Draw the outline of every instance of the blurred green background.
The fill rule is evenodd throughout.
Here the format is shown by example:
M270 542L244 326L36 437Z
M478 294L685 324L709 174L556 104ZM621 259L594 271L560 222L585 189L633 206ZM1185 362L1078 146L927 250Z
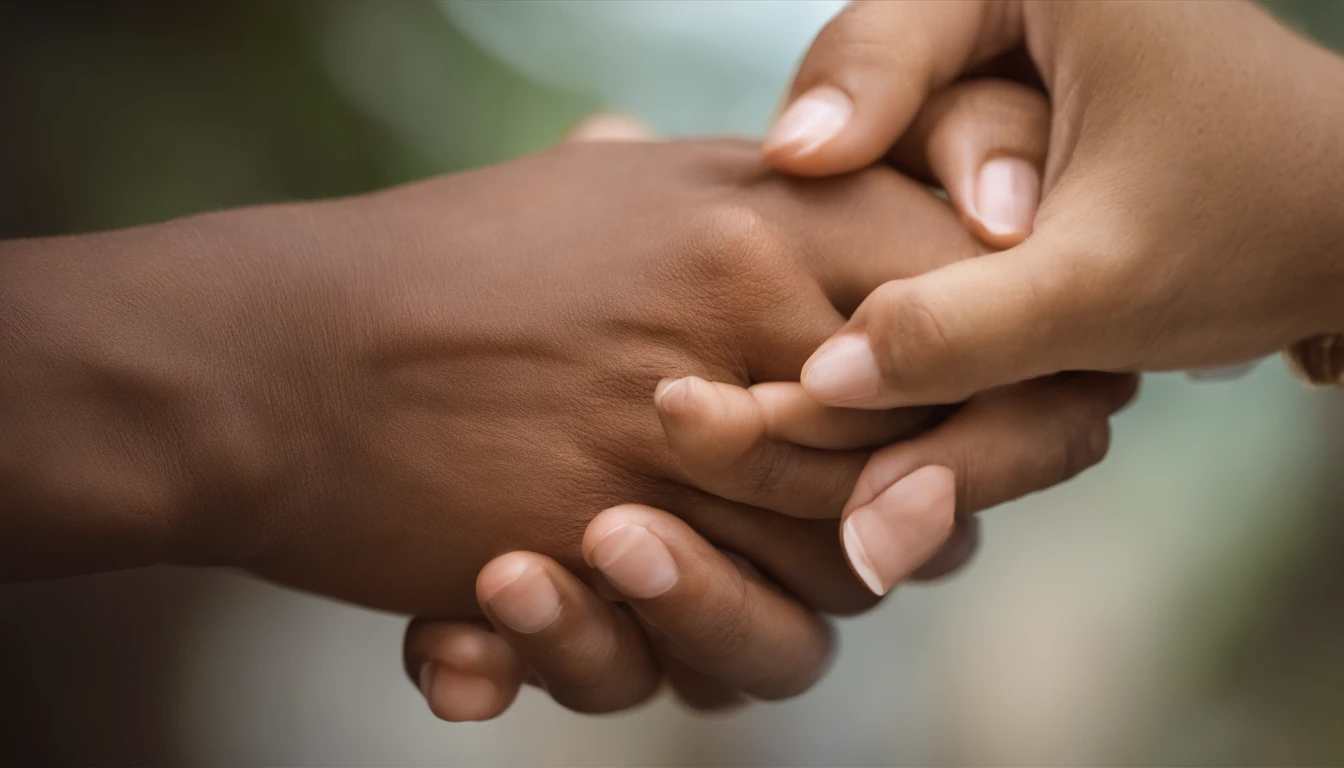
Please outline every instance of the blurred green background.
M1308 393L1272 362L1236 383L1195 385L1175 376L1151 377L1140 403L1120 418L1112 457L1078 482L987 515L986 552L969 572L947 585L900 591L875 614L843 623L844 648L831 676L808 697L717 720L692 717L664 703L617 718L584 718L564 712L533 691L504 720L478 727L433 722L398 668L400 621L289 593L234 576L162 569L1 589L0 755L16 763L189 764L648 764L1344 764L1344 478L1344 406L1337 392ZM237 0L206 2L8 2L0 10L1 237L52 235L131 225L224 206L349 194L505 159L553 144L572 123L601 106L633 111L669 133L759 132L805 43L839 3L767 0L739 2L380 2L349 0ZM1304 32L1344 50L1344 3L1317 1L1269 6Z

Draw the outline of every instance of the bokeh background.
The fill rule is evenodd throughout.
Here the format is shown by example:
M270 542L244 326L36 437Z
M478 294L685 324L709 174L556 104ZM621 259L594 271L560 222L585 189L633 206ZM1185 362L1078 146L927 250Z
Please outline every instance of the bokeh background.
M595 718L569 714L531 690L497 723L455 726L434 721L399 668L402 620L290 592L228 573L154 569L0 589L0 760L15 764L435 765L1344 764L1344 397L1304 391L1272 360L1240 382L1195 385L1178 376L1149 377L1139 403L1120 417L1109 461L1066 486L987 514L985 550L969 571L945 585L899 589L878 611L841 624L842 652L830 677L805 697L724 717L695 717L665 700L623 715ZM351 0L229 0L225 2L49 1L0 5L0 237L47 235L130 225L231 205L347 194L493 162L546 147L584 114L601 107L629 110L668 133L761 133L795 61L839 3L769 0L738 2L379 2ZM1344 47L1344 3L1302 2L1270 7L1325 43Z

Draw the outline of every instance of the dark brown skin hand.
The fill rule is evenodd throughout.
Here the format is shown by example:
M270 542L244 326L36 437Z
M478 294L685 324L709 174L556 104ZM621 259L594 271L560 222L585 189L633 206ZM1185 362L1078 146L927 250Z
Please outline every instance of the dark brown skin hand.
M740 385L797 379L804 362L874 287L982 252L943 203L888 169L874 169L828 180L789 180L766 172L753 143L711 141L664 144L573 145L499 166L355 198L203 215L162 225L84 237L5 243L0 261L0 500L6 512L0 554L4 579L35 578L166 561L244 567L276 581L370 606L427 617L478 617L475 575L491 558L512 550L533 551L586 575L579 542L596 512L623 502L651 504L679 516L716 546L743 555L810 606L837 612L858 610L874 601L846 567L832 521L786 518L743 499L731 502L695 490L671 455L650 399L659 380L690 375ZM837 516L869 453L801 451L784 470L831 489L818 516Z

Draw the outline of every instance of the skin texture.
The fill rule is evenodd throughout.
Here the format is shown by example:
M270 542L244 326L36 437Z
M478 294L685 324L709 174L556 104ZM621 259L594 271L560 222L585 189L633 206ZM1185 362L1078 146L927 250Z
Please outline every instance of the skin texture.
M650 398L658 381L692 376L736 402L734 384L796 378L801 361L877 283L982 252L942 203L884 168L825 183L792 182L769 175L748 143L702 142L653 147L570 148L508 165L348 200L233 211L100 235L3 243L0 320L5 392L0 460L6 516L4 579L36 578L163 562L243 566L273 579L372 606L433 616L486 617L501 627L519 623L518 589L538 567L569 598L513 636L536 677L576 708L603 711L632 703L665 677L696 706L717 707L756 696L786 696L811 684L825 667L830 639L816 611L851 613L875 602L841 560L833 523L780 516L769 510L810 492L818 505L786 508L807 518L839 515L868 451L928 422L918 410L867 420L813 403L795 383L754 387L760 406L738 418L704 419L698 397ZM578 546L594 510L618 500L651 500L670 511L634 506L679 566L675 585L703 585L656 604L630 580L603 578L614 563ZM466 656L505 682L457 677L470 706L508 704L521 664L460 625L425 623L469 644ZM548 657L540 652L587 636L601 648L615 632L627 677L594 679L584 674L609 656ZM719 468L683 461L706 427L742 450ZM610 608L563 622L562 618L599 599L638 599L639 632L625 631ZM961 527L934 568L954 568L975 538ZM524 569L494 556L520 546L538 550ZM950 527L950 511L931 510L946 523L925 538L935 549ZM764 590L745 614L732 599ZM696 485L723 487L737 502L710 496ZM1044 488L1061 469L1037 465ZM422 682L450 668L418 666ZM737 580L749 589L707 589Z
M478 593L491 624L418 621L407 627L405 665L436 716L453 721L490 719L505 712L525 680L541 686L560 704L582 712L611 712L645 702L665 680L687 706L704 710L732 709L754 698L782 698L803 692L823 675L835 648L823 619L740 558L718 555L710 544L670 513L638 505L623 505L604 511L590 523L584 539L585 560L604 577L598 588L588 588L554 561L534 553L509 553L489 563L477 580ZM931 465L939 468L931 504L915 507L888 493L874 499L885 478L864 472L846 512L848 519L865 508L882 531L867 569L885 589L902 578L938 579L966 563L978 539L974 517L962 517L992 504L1061 482L1105 456L1108 417L1134 395L1133 377L1081 373L986 394L928 432L882 449L884 461L869 464L901 471ZM822 431L815 420L825 410L806 398L797 384L760 384L749 390L701 381L682 383L688 401L669 406L669 396L659 398L659 411L672 445L712 433L723 445L712 468L722 483L734 477L740 458L758 452L766 439L786 434L822 439L833 445L862 444L874 436L871 425L828 419ZM613 565L598 545L634 525L658 537L676 565L677 577L667 579L662 559L646 545L627 547L633 557ZM612 607L611 599L627 602L634 614Z
M1047 151L1021 154L950 182L949 196L967 219L999 224L1010 250L879 288L805 370L804 385L822 402L862 408L961 400L974 391L1064 370L1173 370L1234 365L1344 328L1344 261L1339 252L1344 156L1337 129L1344 117L1344 66L1338 57L1291 33L1251 3L909 3L855 2L821 32L791 85L790 104L765 145L772 165L798 175L823 176L865 166L891 151L931 95L968 73L1003 72L1040 84L1053 104ZM1317 375L1329 381L1332 365Z
M592 521L585 540L601 540L631 514L650 521L648 531L677 531L663 539L684 577L654 604L620 590L632 579L658 582L659 558L629 558L618 577L584 591L552 561L534 553L511 553L491 562L478 578L478 592L494 625L417 621L407 627L405 665L436 716L451 721L490 719L506 712L524 681L543 687L558 703L582 712L613 711L640 703L655 693L660 677L686 706L701 710L734 709L754 697L797 694L821 677L832 654L832 635L785 596L742 603L763 577L742 559L697 556L708 544L659 509L617 507ZM669 444L699 487L732 498L760 474L757 467L788 465L789 444L840 451L901 441L882 451L878 469L909 472L932 463L932 486L912 504L897 494L871 490L885 479L865 473L847 506L847 519L865 518L845 529L877 529L856 571L875 592L884 592L902 578L937 580L968 562L979 540L974 511L1058 483L1103 457L1108 441L1107 417L1134 394L1132 379L1103 377L1063 377L1016 387L978 399L940 426L947 413L848 410L822 406L790 382L760 384L747 389L690 377L661 383L654 398ZM985 80L951 88L933 99L891 158L928 179L954 178L995 151L1042 154L1049 109L1036 92L1009 82ZM653 135L637 123L614 116L596 116L577 127L572 141L648 141ZM625 612L602 609L604 598L634 598L634 622ZM542 630L517 632L508 621L535 613ZM808 514L808 504L785 497L780 508ZM918 437L911 430L933 426Z
M849 612L873 603L843 561L832 523L775 515L790 476L825 489L808 517L838 516L869 452L802 452L785 471L727 501L699 490L668 445L650 399L660 380L690 375L737 385L797 379L803 361L878 284L982 252L947 207L916 184L882 167L827 181L791 180L768 173L752 143L709 141L662 144L572 145L503 165L356 198L210 214L156 226L77 238L6 243L3 262L5 386L1 456L12 534L3 538L5 578L30 578L163 561L240 566L276 581L370 606L424 616L478 618L475 575L492 558L515 549L537 552L580 574L588 570L578 545L595 512L622 502L655 504L685 520L714 544L743 556L810 606Z

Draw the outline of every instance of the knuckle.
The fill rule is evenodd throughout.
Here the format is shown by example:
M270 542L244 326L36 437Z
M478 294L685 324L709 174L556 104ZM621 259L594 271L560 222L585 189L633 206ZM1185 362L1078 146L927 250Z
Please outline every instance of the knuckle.
M712 599L696 604L672 619L659 621L659 627L672 642L686 651L710 662L738 659L749 651L754 634L751 630L751 618L754 614L754 602L749 583L735 568L731 573L721 575L719 584L711 588Z
M982 80L968 82L943 93L941 97L946 100L942 106L941 116L934 125L929 139L930 149L943 157L951 156L968 144L967 136L982 144L980 152L1005 152L1022 156L1040 170L1047 148L1051 115L1048 102L1043 94L1026 86L1008 81Z
M609 647L605 651L579 663L572 663L559 669L553 669L547 677L548 688L556 702L574 711L586 713L601 713L621 710L642 703L656 692L660 679L658 675L632 671L619 663L617 648Z
M881 3L851 3L820 32L809 56L809 64L841 79L850 73L900 74L903 83L928 81L932 59L930 42L925 35L909 35L895 46L888 30L893 28L888 20L873 18L888 12Z
M794 462L789 459L786 451L777 450L767 443L761 443L755 448L747 458L741 477L742 489L749 503L753 500L762 500L776 495L782 483L792 475Z
M968 82L953 100L954 112L968 120L983 120L990 124L1020 125L1044 129L1048 127L1050 117L1049 102L1042 92L1022 84L1004 80L982 80Z
M768 283L772 274L778 272L777 266L793 252L777 227L756 207L736 201L712 205L692 215L695 247L677 254L678 263L690 271L690 281L698 287L732 293L736 300L743 290L750 290L754 284Z
M750 622L753 612L753 599L748 581L739 574L723 577L732 581L720 591L722 598L707 610L696 611L694 624L688 627L691 636L687 638L699 655L718 660L728 660L740 658L750 650L749 646L754 636Z
M889 385L899 387L918 383L918 371L937 369L948 364L951 350L943 327L924 299L917 293L896 282L892 282L879 287L872 297L877 309L868 319L869 337L881 376Z
M776 230L761 211L753 206L737 202L714 205L702 215L701 224L708 246L704 252L717 259L729 259L735 262L743 258L758 258L776 251L781 244Z
M1110 431L1109 424L1105 419L1086 421L1070 431L1062 444L1054 474L1057 482L1063 482L1073 478L1100 462L1108 452L1110 440Z

